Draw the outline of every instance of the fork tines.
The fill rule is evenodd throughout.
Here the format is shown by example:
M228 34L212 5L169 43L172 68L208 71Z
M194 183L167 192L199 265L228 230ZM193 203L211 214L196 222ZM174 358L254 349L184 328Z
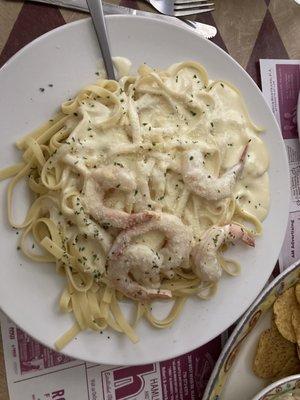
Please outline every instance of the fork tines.
M204 2L197 0L187 0L189 1L183 0L177 0L179 1L174 1L174 10L178 10L192 8L198 8L202 9L214 8L214 3L212 2Z
M214 10L214 3L213 1L205 0L174 0L174 12L175 16L181 16L188 15L193 13L197 14L200 13L209 12Z

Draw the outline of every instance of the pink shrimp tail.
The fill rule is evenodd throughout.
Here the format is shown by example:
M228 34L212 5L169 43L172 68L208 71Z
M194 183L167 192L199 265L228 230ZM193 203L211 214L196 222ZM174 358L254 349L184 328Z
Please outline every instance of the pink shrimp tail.
M245 231L240 225L234 224L230 224L229 227L231 234L232 235L233 235L234 242L238 240L241 240L248 245L252 247L255 247L255 242L254 237Z
M242 237L242 241L248 245L252 247L255 247L255 241L253 237L254 236L249 235L248 233L244 232Z
M249 144L247 142L246 146L245 146L240 158L240 162L244 163L245 161L245 160L247 153Z

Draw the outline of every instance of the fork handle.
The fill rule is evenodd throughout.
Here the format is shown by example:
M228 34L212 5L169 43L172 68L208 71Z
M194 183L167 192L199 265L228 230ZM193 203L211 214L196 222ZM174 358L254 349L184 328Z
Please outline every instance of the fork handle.
M92 19L96 34L100 47L105 67L107 73L108 79L116 80L115 76L113 64L108 41L108 36L104 14L101 0L87 0L87 2Z

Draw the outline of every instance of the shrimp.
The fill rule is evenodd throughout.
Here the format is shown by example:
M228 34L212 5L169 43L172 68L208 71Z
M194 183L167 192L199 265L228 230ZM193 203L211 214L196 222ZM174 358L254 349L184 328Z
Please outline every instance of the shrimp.
M142 269L144 274L148 273L156 285L158 283L156 273L161 273L171 279L174 275L173 269L179 266L187 260L190 253L192 241L192 235L190 229L182 223L180 219L173 215L165 213L158 213L159 218L155 218L148 222L135 226L120 233L110 250L107 272L108 278L115 287L129 297L143 299L157 297L171 297L171 293L157 289L149 289L137 283L131 278L130 273L135 277L140 279L140 271L137 273L136 269L138 264L143 265ZM144 253L135 249L131 249L130 242L138 236L154 230L161 231L166 237L166 243L157 253L151 250ZM142 279L143 283L150 283ZM131 256L134 250L134 257ZM151 270L159 270L154 272Z
M202 281L209 282L216 282L220 279L222 272L222 268L218 262L217 253L221 245L227 243L235 243L241 240L248 245L254 247L255 245L254 238L250 235L240 226L236 224L228 224L224 226L214 226L207 230L201 240L201 242L194 247L191 252L193 263L193 271Z
M162 262L162 258L155 252L147 246L142 244L135 244L137 245L132 245L125 249L122 255L113 260L109 270L109 278L116 288L122 292L128 297L135 299L145 300L153 298L171 298L173 294L168 290L159 290L160 280L160 269ZM129 277L129 273L131 274L134 279Z
M110 208L104 205L104 197L106 192L111 189L120 190L129 193L133 192L136 188L135 176L125 168L109 165L97 169L89 174L85 182L83 202L88 213L101 224L105 226L110 226L124 229L129 228L137 224L146 222L152 219L154 215L154 212L147 211L130 214L124 211Z
M195 149L184 152L181 167L182 176L184 181L194 193L209 200L220 200L231 196L236 181L242 173L244 166L248 145L246 145L240 158L239 162L221 176L217 177L211 176L204 166L204 159L202 153Z

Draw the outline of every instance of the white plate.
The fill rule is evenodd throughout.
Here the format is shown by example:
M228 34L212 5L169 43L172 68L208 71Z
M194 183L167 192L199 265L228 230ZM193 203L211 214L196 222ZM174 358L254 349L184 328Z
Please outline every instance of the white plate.
M236 278L223 277L218 294L208 302L190 299L182 314L172 328L164 330L154 330L145 322L138 326L140 342L134 346L127 338L111 332L102 335L86 331L65 348L65 353L74 357L91 361L112 364L139 364L170 358L189 351L204 344L219 334L236 320L246 309L264 286L277 260L286 228L289 204L289 183L286 153L278 126L258 87L238 64L218 47L189 30L178 28L168 23L134 16L111 16L107 18L113 55L125 56L132 59L134 68L144 62L154 66L165 67L178 61L193 59L202 63L207 69L211 77L228 80L237 86L244 95L250 114L257 123L267 129L263 136L271 155L270 175L272 207L264 224L264 235L258 239L256 249L247 249L243 246L237 246L233 249L237 259L242 261L242 275ZM1 112L0 127L1 143L0 168L19 160L11 143L52 116L60 103L85 85L96 78L95 73L99 64L99 50L90 20L84 20L61 27L32 42L9 61L0 71L0 108ZM0 185L1 211L1 235L0 252L2 260L0 270L0 304L3 310L21 327L38 340L51 347L56 339L71 326L71 316L59 314L57 302L64 280L55 274L53 266L35 264L27 261L16 251L17 241L16 233L8 227L4 199L7 182ZM53 84L53 89L47 86Z

